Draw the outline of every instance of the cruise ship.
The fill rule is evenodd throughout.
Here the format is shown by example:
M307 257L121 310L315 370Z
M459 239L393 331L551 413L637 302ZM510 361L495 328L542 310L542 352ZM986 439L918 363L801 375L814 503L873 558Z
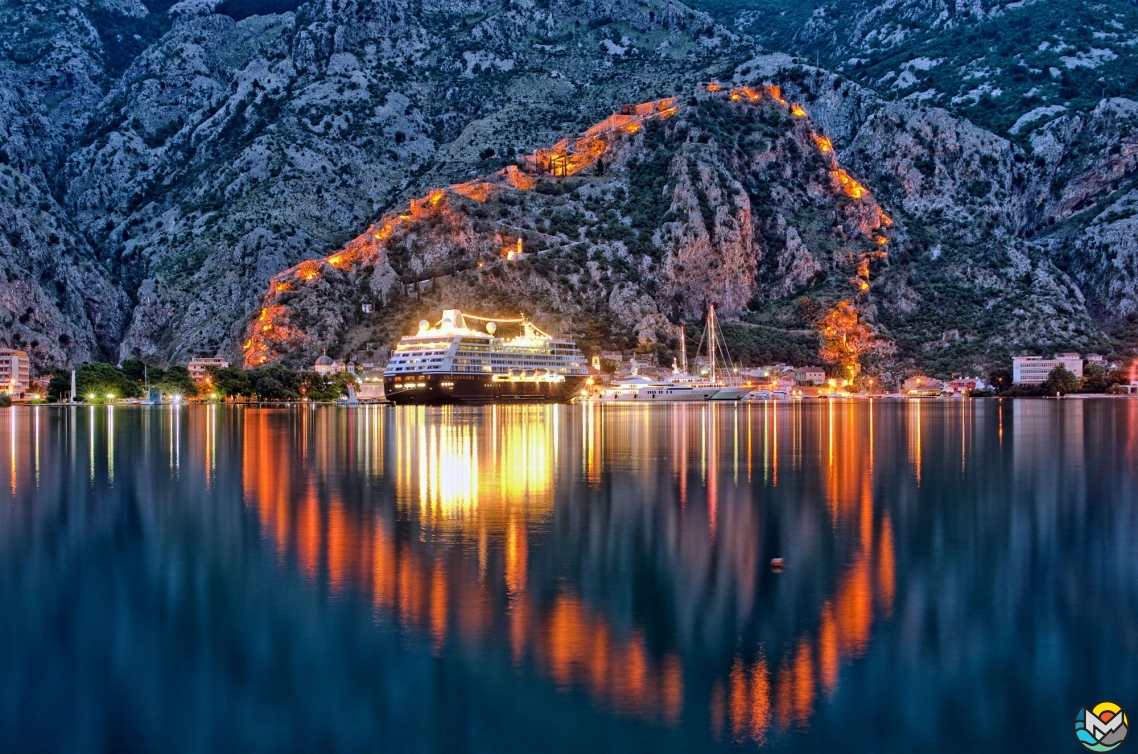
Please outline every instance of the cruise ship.
M432 404L518 402L566 402L579 395L588 377L586 358L573 341L550 336L525 319L484 318L448 308L436 325L422 319L417 334L403 337L396 346L384 371L385 398L396 404ZM521 332L512 337L498 337L499 324ZM473 329L468 321L484 323L484 330Z

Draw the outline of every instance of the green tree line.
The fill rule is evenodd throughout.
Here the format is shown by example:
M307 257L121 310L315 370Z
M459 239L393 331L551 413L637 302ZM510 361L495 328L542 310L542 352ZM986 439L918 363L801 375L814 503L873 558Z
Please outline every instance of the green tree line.
M138 359L130 359L117 366L101 362L86 362L76 369L76 400L100 403L126 398L144 397L147 382L167 397L231 400L286 401L305 398L316 401L334 401L346 393L349 384L358 382L356 376L349 373L327 375L275 365L263 366L248 370L232 367L207 369L208 379L200 384L194 382L185 366L172 366L166 369L148 364ZM71 373L57 368L53 373L48 388L48 401L65 401L70 397Z

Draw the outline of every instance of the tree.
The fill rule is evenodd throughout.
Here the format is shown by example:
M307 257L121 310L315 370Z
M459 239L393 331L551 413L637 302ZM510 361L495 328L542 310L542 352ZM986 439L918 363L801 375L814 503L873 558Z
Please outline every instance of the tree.
M223 397L246 397L254 394L248 374L239 368L229 367L217 369L212 367L207 369L212 379L216 392Z
M185 366L175 365L166 370L161 379L156 385L165 395L179 395L185 397L191 397L197 395L197 388Z
M70 372L57 368L52 372L47 391L47 400L56 402L68 400L70 397Z
M140 396L141 391L137 383L128 379L120 369L113 365L100 362L88 362L81 365L76 371L77 398L99 401L105 400L109 395L115 398Z
M1127 375L1120 370L1109 370L1102 364L1093 363L1087 365L1084 370L1081 390L1085 393L1108 393L1115 385L1127 382Z
M1063 395L1079 391L1080 385L1080 380L1075 374L1059 364L1051 370L1046 381L1043 384L1043 392L1048 395L1055 394L1061 394Z
M882 342L870 327L860 317L859 311L851 301L845 300L837 303L818 323L818 332L823 344L818 355L825 361L842 366L849 378L853 378L860 371L862 357L881 350Z
M159 383L162 379L164 372L160 367L152 366L140 359L129 359L124 361L120 364L120 368L126 377L140 385L145 385L147 378L152 385Z
M278 365L271 365L254 368L247 373L251 384L252 392L261 400L296 400L300 398L301 375L297 372Z
M1000 391L1007 389L1013 384L1013 375L1011 371L1006 369L997 369L989 372L988 382L993 390Z

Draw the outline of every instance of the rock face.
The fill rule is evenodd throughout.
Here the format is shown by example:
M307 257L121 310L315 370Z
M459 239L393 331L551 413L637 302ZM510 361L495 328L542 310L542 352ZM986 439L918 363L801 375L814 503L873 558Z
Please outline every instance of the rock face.
M589 341L652 352L667 360L676 341L672 322L699 320L713 302L727 318L746 318L759 309L775 313L782 330L812 326L792 299L808 286L818 310L846 297L870 304L868 276L887 267L889 237L897 231L871 195L838 181L839 165L807 118L793 116L790 105L767 93L738 102L726 92L704 93L680 107L677 113L617 138L592 166L574 176L489 184L492 190L473 192L468 184L433 191L388 217L324 260L303 262L274 279L243 344L248 367L279 359L305 365L327 345L346 355L390 344L419 318L454 305L510 317L520 306L542 325Z
M453 180L493 164L487 146L503 157L572 131L647 87L684 90L708 75L707 68L738 45L738 40L701 14L674 2L424 2L308 3L294 12L237 19L213 13L215 3L143 4L52 1L4 6L0 36L0 116L9 168L52 198L100 275L119 292L99 296L130 323L104 338L102 349L167 362L220 350L238 339L253 304L273 273L340 246L388 207L403 202L424 186ZM55 351L36 360L39 366L89 357L87 351ZM137 55L123 62L123 48L136 39ZM71 320L75 333L95 325Z
M1135 104L1118 96L1092 108L1065 107L1021 122L1013 140L961 118L962 106L875 85L872 89L783 55L755 56L754 46L701 13L671 0L523 0L307 2L286 13L243 17L223 15L230 3L120 0L42 0L0 7L0 342L30 348L38 369L90 359L140 356L164 364L208 354L242 356L274 276L355 246L431 189L470 181L596 121L624 102L677 94L685 107L663 126L627 137L588 174L503 189L492 197L446 193L447 226L401 231L366 254L370 268L329 269L268 302L306 312L278 355L301 360L318 347L350 349L387 342L442 298L544 312L580 337L615 345L666 348L674 323L699 317L712 300L726 316L800 337L835 300L854 297L879 333L896 340L898 359L947 372L986 368L1018 349L1111 349L1103 333L1134 310ZM865 5L853 26L816 17L809 29L853 34L842 49L903 49L911 36L882 35L886 11ZM696 83L713 79L751 85L764 92L759 105L703 95ZM499 260L503 245L520 237L529 253L516 265ZM997 22L1015 8L969 10L975 23ZM965 15L955 6L937 30L965 28ZM318 302L320 285L330 285L343 302ZM788 103L801 103L810 118L793 115ZM919 4L901 4L902 13L924 13Z

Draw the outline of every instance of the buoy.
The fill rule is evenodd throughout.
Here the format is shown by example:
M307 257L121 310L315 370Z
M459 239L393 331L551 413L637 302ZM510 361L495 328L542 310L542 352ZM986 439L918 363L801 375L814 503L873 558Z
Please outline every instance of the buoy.
M783 558L773 558L770 562L770 566L773 571L781 571L784 563Z

